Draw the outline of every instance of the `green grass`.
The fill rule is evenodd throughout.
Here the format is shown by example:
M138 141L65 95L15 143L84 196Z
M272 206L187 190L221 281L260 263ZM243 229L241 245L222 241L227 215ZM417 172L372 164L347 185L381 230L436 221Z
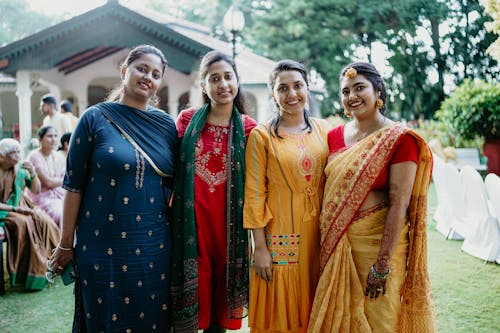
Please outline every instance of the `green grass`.
M438 323L439 332L489 333L500 332L500 266L494 263L488 263L460 251L462 241L445 240L443 236L435 230L435 223L431 218L436 206L436 196L433 186L429 194L428 256L428 264Z
M476 332L481 333L500 332L500 266L492 263L486 263L460 251L462 242L445 240L443 236L437 232L433 220L429 219L428 235L429 245L429 268L437 316L439 332L467 333ZM29 333L33 332L62 333L71 332L73 309L73 286L65 287L59 278L54 285L42 291L36 292L26 292L21 288L7 288L7 294L0 297L0 332L9 333ZM431 187L429 202L429 217L433 215L436 204L435 188Z

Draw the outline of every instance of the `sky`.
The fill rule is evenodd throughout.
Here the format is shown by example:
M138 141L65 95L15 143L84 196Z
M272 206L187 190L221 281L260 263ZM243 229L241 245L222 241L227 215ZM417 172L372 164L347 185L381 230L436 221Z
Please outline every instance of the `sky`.
M31 8L35 11L40 12L46 14L54 14L58 15L69 14L72 16L80 14L102 5L106 3L106 0L42 0L27 0Z

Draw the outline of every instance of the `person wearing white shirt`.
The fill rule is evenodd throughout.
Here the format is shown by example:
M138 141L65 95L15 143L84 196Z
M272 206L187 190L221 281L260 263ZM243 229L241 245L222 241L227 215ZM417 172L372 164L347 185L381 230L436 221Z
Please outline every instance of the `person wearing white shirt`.
M41 113L45 116L43 120L43 126L50 125L54 127L59 135L61 135L67 132L71 132L72 127L70 119L66 117L57 111L56 107L57 103L55 97L49 94L47 94L41 97L40 108Z

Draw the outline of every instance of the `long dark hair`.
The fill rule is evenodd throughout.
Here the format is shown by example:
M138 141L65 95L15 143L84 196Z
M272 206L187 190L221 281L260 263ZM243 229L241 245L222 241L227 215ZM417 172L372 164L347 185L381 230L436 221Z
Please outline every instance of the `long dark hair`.
M200 83L203 83L208 73L209 67L216 62L223 61L230 65L235 73L238 84L238 91L235 97L233 102L237 109L241 114L247 114L247 108L245 98L241 88L239 75L233 58L219 51L210 51L203 57L201 61L199 70L200 76ZM210 99L207 94L202 91L203 103L210 103Z
M128 68L132 62L138 59L142 56L146 54L152 54L158 56L160 59L163 67L162 70L162 78L168 64L166 58L161 50L151 45L144 44L135 47L129 52L126 58L121 65L120 68ZM123 93L123 82L120 82L119 86L111 91L108 96L106 101L118 101ZM156 101L152 100L152 104L156 104Z
M379 110L384 116L386 109L386 102L387 94L385 82L380 74L373 64L365 62L354 62L344 67L340 73L339 80L339 87L346 72L349 68L354 68L358 75L363 75L372 85L375 91L380 91L380 95L379 97L383 102L383 106ZM341 91L338 95L341 96Z
M274 92L274 88L276 81L278 75L283 72L288 71L296 71L300 73L306 84L308 88L309 86L308 75L306 67L302 64L296 61L288 59L285 59L278 62L271 72L269 78L268 85L272 95ZM273 133L278 137L282 138L281 137L278 132L278 128L280 124L281 120L281 115L279 106L276 102L276 107L277 109L273 117L270 122ZM310 120L309 110L305 109L304 112L304 119L306 124L306 128L311 133L312 127Z

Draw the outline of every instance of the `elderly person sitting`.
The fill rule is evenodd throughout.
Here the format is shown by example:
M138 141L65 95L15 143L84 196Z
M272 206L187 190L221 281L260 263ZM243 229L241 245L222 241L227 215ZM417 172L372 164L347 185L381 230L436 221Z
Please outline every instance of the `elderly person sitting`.
M10 281L12 285L24 285L27 290L42 290L46 284L45 274L46 270L45 262L51 253L51 249L56 247L59 237L59 230L56 224L48 215L38 208L34 204L24 192L25 186L35 193L40 191L41 186L34 167L29 161L20 163L21 151L20 145L16 140L7 138L0 140L0 226L4 226L8 245L7 267L10 275Z

